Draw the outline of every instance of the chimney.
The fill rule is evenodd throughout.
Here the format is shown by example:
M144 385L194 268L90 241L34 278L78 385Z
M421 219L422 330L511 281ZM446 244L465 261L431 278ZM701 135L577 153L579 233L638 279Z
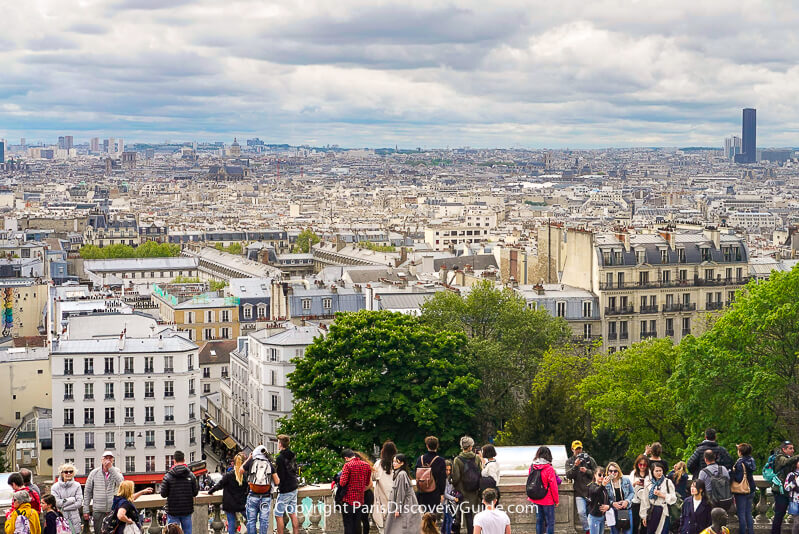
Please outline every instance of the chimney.
M334 284L332 284L330 288L331 292L335 294L337 293L337 286Z
M662 228L664 229L659 229L658 233L663 239L667 241L669 247L672 251L675 250L675 234L673 230L669 228Z
M703 232L705 237L712 242L715 248L718 249L720 248L720 238L721 234L719 229L716 227L706 227Z
M447 268L445 264L442 264L439 271L440 279L441 282L446 284L447 282Z
M630 252L630 240L629 233L625 228L624 230L615 232L615 237L623 244L626 252Z

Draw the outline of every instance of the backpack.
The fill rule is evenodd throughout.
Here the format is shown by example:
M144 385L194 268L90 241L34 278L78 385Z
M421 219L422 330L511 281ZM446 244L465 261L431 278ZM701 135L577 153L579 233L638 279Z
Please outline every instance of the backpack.
M544 485L541 471L543 469L536 469L531 466L531 469L528 475L526 486L526 493L529 499L538 500L545 498L549 491L549 487Z
M268 460L254 459L249 471L248 482L250 490L254 493L262 494L271 492L272 468L271 464Z
M119 521L117 517L117 508L114 508L113 510L106 514L103 518L100 531L100 534L114 534L114 533L119 525Z
M415 474L417 490L421 493L431 493L436 491L436 483L432 471L432 464L440 457L436 456L426 465L420 458L421 467L417 468Z
M339 505L343 504L343 500L346 494L347 490L347 485L341 485L340 478L342 473L340 472L334 476L334 485L333 496L335 504Z
M779 491L780 494L784 494L783 480L781 480L778 474L774 470L776 458L776 453L770 455L762 471L763 479L772 484L772 492Z
M56 534L72 534L70 526L64 517L61 515L57 517L55 524L56 526Z
M730 484L730 479L722 475L722 466L718 465L715 474L710 470L712 466L704 468L701 472L704 472L710 477L707 486L708 497L713 507L719 507L725 510L729 509L733 501Z
M461 483L464 491L469 492L475 492L479 491L480 487L481 474L479 469L473 459L470 459L459 456L458 458L463 466L463 470L461 478Z

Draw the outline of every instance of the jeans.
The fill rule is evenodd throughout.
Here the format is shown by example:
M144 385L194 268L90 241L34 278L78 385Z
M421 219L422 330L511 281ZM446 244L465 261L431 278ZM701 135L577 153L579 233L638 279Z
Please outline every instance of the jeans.
M259 532L262 534L268 534L270 531L269 521L270 517L271 495L269 493L261 494L249 493L247 497L246 509L247 527L247 534L256 534L256 522L259 526Z
M587 499L584 497L575 497L575 502L578 514L580 519L582 523L583 531L589 531L589 521L587 515Z
M227 520L227 530L228 534L236 534L237 530L237 514L230 512L225 512Z
M540 505L536 505L536 534L554 534L555 520L555 505Z
M739 521L739 534L754 534L753 511L753 506L754 492L747 494L734 494L734 498L737 511L736 511Z
M774 500L774 515L772 521L771 534L781 534L782 523L786 514L789 501L789 497L781 494L778 491L773 494Z
M441 534L451 534L453 521L454 520L453 513L449 509L445 509L444 515L442 523Z
M182 530L184 534L191 534L192 530L192 515L178 516L174 516L167 513L167 524L175 523L180 525Z
M631 507L632 521L632 534L639 534L639 528L644 532L646 531L645 527L642 527L640 515L640 503L633 502Z
M588 516L589 524L589 530L590 534L603 534L605 525L605 515L598 517L591 515Z
M621 530L616 526L610 526L611 534L631 534L633 521L632 511L628 509L629 510L617 510L617 518L623 516L626 512L630 520L630 528L625 530Z

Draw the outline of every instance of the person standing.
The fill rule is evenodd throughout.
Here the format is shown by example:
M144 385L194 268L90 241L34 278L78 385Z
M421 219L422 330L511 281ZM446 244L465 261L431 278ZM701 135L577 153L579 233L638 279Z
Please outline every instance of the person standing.
M656 462L657 463L661 464L665 472L667 472L669 468L668 464L662 457L662 444L658 442L655 442L648 446L645 453L648 457L650 465L650 471Z
M83 504L84 520L88 521L90 517L90 511L95 534L101 534L102 522L106 514L111 511L112 503L120 485L124 479L119 469L114 466L114 453L107 450L103 452L100 466L91 471L88 476L84 487Z
M42 513L39 518L44 517L44 527L41 532L44 534L57 534L58 522L63 520L68 527L69 525L57 506L56 499L51 493L42 497L41 501Z
M532 464L528 472L528 476L535 470L539 470L540 474L541 484L547 489L547 493L543 498L537 499L528 498L529 501L536 505L536 534L554 534L555 522L555 509L559 504L559 491L556 473L552 465L552 455L550 449L545 446L541 446L537 450Z
M685 499L689 496L688 482L689 478L687 472L686 462L680 461L674 465L672 469L666 476L674 483L676 492L680 498Z
M271 491L273 485L278 485L280 480L264 445L258 445L239 470L246 475L249 488L246 505L247 534L255 534L257 525L261 534L266 534L270 532L269 520L271 503Z
M756 488L753 476L756 466L755 460L752 456L752 446L747 443L742 443L737 445L737 452L739 457L732 469L731 476L731 482L735 485L732 487L739 523L739 534L754 534L753 503ZM741 493L741 488L750 490L745 493Z
M297 496L299 482L298 475L298 470L295 453L290 450L290 437L281 433L278 437L278 448L279 452L276 463L276 473L279 479L278 487L279 491L274 510L278 534L284 534L284 516L288 515L291 521L293 534L298 534L300 527L297 516Z
M60 476L58 481L51 488L50 492L55 499L57 508L69 524L72 534L80 534L81 530L81 509L83 505L83 492L80 484L74 480L75 468L73 464L65 464L60 467Z
M643 526L647 528L647 534L664 534L668 515L668 507L676 502L676 492L673 484L665 475L662 465L656 464L652 470L652 476L642 496L640 511Z
M134 482L127 480L121 483L112 504L112 511L116 511L116 516L119 522L113 534L123 534L128 524L132 524L136 526L139 532L141 532L141 518L137 508L133 503L139 497L144 494L153 494L153 488L149 487L134 493Z
M444 514L442 523L441 534L451 534L453 525L454 517L458 508L462 495L455 490L451 482L452 464L451 460L446 460L446 472L447 478L444 493Z
M32 471L26 468L20 468L19 471L23 478L24 484L34 491L38 494L41 501L41 491L39 487L32 481Z
M393 484L393 459L397 452L396 444L389 440L384 442L380 454L380 459L374 464L372 472L373 489L375 500L372 512L372 516L377 527L382 532L384 526L387 513L388 500Z
M640 454L635 461L635 467L633 471L630 475L630 479L633 487L634 495L631 508L632 514L632 534L636 534L645 529L641 529L641 524L640 509L643 493L650 480L649 461L647 456Z
M614 462L610 462L607 468L606 475L603 481L609 498L609 503L615 514L615 525L611 526L611 534L630 534L632 527L631 507L634 494L632 485L628 478L622 475L621 470L618 464Z
M506 512L495 508L496 502L498 495L494 488L486 488L483 493L482 502L485 508L474 517L474 530L475 534L511 534L510 520Z
M696 480L691 484L689 497L684 500L681 512L680 529L680 534L699 534L711 524L711 506L706 495L704 480Z
M475 512L479 505L478 494L482 466L479 457L472 450L475 441L469 436L463 436L460 441L461 453L453 460L452 481L454 488L462 494L461 511L456 518L453 528L454 532L460 532L460 516L462 515L466 523L466 534L473 534L473 521Z
M384 534L393 534L418 533L421 527L421 515L418 509L418 502L410 480L408 461L404 454L397 454L393 461L393 482L392 489L389 499L389 503Z
M572 480L573 484L575 500L575 505L582 523L583 530L588 534L589 528L589 522L587 514L588 487L594 478L594 470L598 467L593 458L584 451L581 441L574 440L571 447L573 454L566 462L566 476Z
M498 504L501 493L499 490L500 478L500 470L499 465L496 460L496 448L491 444L486 444L481 449L481 458L483 465L481 473L481 490L487 489L487 487L493 487L497 493L496 504Z
M192 523L191 518L194 508L194 498L199 492L199 482L185 462L184 452L178 450L174 452L172 468L163 476L160 493L166 500L167 523L175 523L180 524L184 534L192 534Z
M793 504L799 506L799 462L797 462L792 471L785 476L784 488L787 492L787 496ZM792 530L792 534L799 534L799 522L795 516L793 523Z
M606 514L610 507L609 498L606 490L604 486L604 470L600 465L594 469L594 478L587 488L587 505L590 534L603 534L605 526Z
M7 482L14 492L21 491L26 491L30 496L30 505L33 510L37 512L37 517L41 509L40 504L39 494L34 491L24 483L24 480L22 476L19 472L14 472L9 475Z
M426 452L416 460L415 469L419 504L426 507L426 511L433 513L439 512L443 501L443 495L446 484L446 460L438 454L439 442L438 437L428 435L425 439ZM435 488L429 489L432 484Z
M31 496L28 490L21 489L15 491L12 496L12 507L5 519L4 529L6 534L41 534L41 522L38 512L31 507Z
M703 468L707 467L703 457L706 450L712 450L715 454L716 462L729 470L733 464L733 460L726 449L718 444L716 440L716 431L710 428L705 431L705 440L699 444L687 462L687 468L693 475L696 479Z
M772 486L772 491L774 499L774 514L771 525L771 534L781 534L782 525L789 503L789 497L785 495L783 487L787 473L793 470L799 461L799 455L794 455L795 451L794 444L790 441L783 441L775 455L774 466L773 470L781 482L779 487L776 488Z
M342 501L342 520L344 528L344 534L356 534L362 522L363 505L365 500L365 491L371 482L371 469L368 463L364 462L352 449L343 449L342 454L345 460L339 480L340 487L346 488Z
M707 449L704 454L704 459L706 466L699 474L698 479L705 482L706 489L711 506L716 507L721 507L727 510L731 505L733 500L730 491L730 476L728 470L723 466L716 463L716 454L713 450ZM730 495L728 500L720 494L721 488L718 484L713 485L713 479L722 479L726 487L726 494Z
M237 514L245 514L247 495L249 489L242 471L242 467L246 458L244 453L238 453L234 459L234 466L232 470L226 472L217 484L210 488L208 492L210 496L217 491L223 490L223 497L222 508L226 515L228 534L236 534L237 520Z

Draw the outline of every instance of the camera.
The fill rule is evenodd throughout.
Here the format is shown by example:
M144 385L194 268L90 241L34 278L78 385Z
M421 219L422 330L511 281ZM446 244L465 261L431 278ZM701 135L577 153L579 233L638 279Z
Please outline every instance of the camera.
M575 461L580 460L582 466L590 462L590 457L587 453L583 452L580 453L575 456Z

